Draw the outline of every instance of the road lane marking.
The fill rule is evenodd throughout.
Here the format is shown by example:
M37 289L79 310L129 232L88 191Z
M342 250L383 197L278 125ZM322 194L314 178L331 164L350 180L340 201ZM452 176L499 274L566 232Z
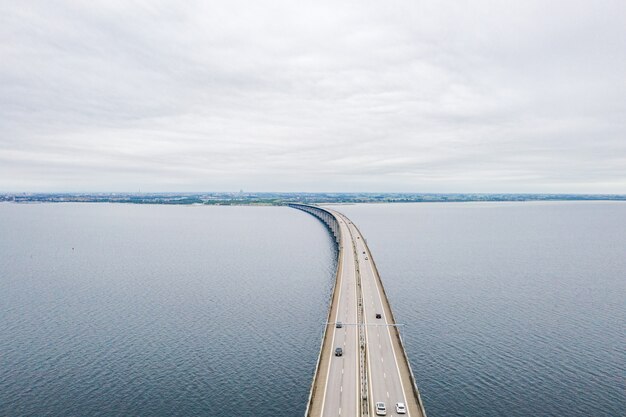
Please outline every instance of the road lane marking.
M362 291L368 290L370 294L371 305L373 310L376 310L376 306L374 302L373 292L371 281L373 278L376 282L376 278L374 274L372 274L372 278L368 276L366 282L363 282L363 275L361 275L362 283ZM373 401L370 401L370 406L372 411L372 415L374 415L374 404L375 400L373 396L373 391L372 382L374 382L372 377L370 357L373 355L368 355L368 372L370 376L369 378L370 382L369 386L370 390L370 397ZM364 314L365 328L366 333L367 345L369 348L369 338L367 314ZM377 335L380 342L380 330L377 325ZM381 302L381 307L384 314L384 307L379 293L379 299ZM381 355L381 362L384 363L384 359ZM387 373L383 372L384 377L386 380L386 374ZM379 342L379 349L382 350L381 346ZM387 396L389 399L389 394L387 390ZM379 289L376 287L377 291ZM370 350L368 347L368 351Z
M368 401L371 415L375 414L373 397L374 398L372 373L371 368L371 355L367 353L367 367L368 373L368 397L373 400ZM363 320L365 335L366 350L369 351L369 344L368 317L364 308L363 315ZM363 280L363 276L361 274L361 289L362 299L365 295L365 286L369 287L371 293L371 285L368 279L364 284ZM372 304L372 309L374 309L373 301L373 297L370 297ZM365 303L363 303L363 307L365 307Z
M373 260L368 260L368 264L372 274L361 275L361 288L362 296L364 296L366 291L370 292L370 297L372 309L376 309L373 296L374 292L373 286L375 287L382 310L382 314L384 314L384 323L387 324L387 319L379 282L373 268ZM345 221L349 223L348 229L350 233L353 246L366 248L365 239L361 237L357 228L346 218ZM391 344L392 352L402 391L402 397L406 399L399 366L397 359L389 326L386 326L388 339ZM369 342L368 317L364 310L363 322L366 342L366 348L369 353ZM370 382L374 382L372 378L372 368L371 355L367 355L367 366ZM374 412L373 385L369 384L369 395L372 399L370 407L373 416ZM356 261L355 265L358 270L361 263L359 259L354 259L354 254L346 253L352 261ZM377 325L377 337L381 340L379 328ZM359 351L360 345L358 337L354 340L358 342L357 351ZM382 352L382 346L379 342L379 348ZM384 358L381 356L381 362L384 362ZM386 378L386 372L383 372L384 378ZM389 397L389 391L386 391L388 399ZM355 234L358 241L355 240ZM356 294L357 288L354 289ZM362 246L359 242L363 242ZM365 302L362 306L365 307ZM358 358L355 355L355 360ZM357 387L357 392L359 391Z
M328 383L330 379L331 371L331 366L333 362L332 350L335 344L335 337L336 331L334 330L332 331L331 346L331 356L328 364L327 373L322 401L321 408L323 414L326 399L326 395L328 390ZM342 291L342 287L344 283L344 264L342 261L341 266L342 268L339 275L340 280L336 284L338 287L338 294L337 301L338 305L335 314L335 323L338 317L339 311L339 306L341 303ZM342 247L344 246L342 241Z
M410 417L410 413L408 409L408 404L406 400L405 391L400 370L399 364L396 356L390 329L391 326L386 326L389 339L394 360L398 374L397 374L400 384L402 392L402 398L404 403L407 404L407 417ZM381 302L382 309L382 313L386 324L388 324L384 306L382 301L382 297L381 292L379 288L379 283L375 272L372 265L369 265L373 276L377 293Z
M368 395L371 400L374 396L373 390L371 366L371 355L367 353L367 364L368 386ZM368 352L369 341L368 322L367 315L363 310L363 320L365 336L366 350ZM371 415L375 415L374 406L374 401L368 401L368 404L371 411ZM362 298L364 294L363 291L364 284L363 282L363 278L361 275L361 292ZM365 302L363 306L365 308Z
M357 377L357 382L355 385L355 399L356 401L355 410L360 410L360 363L359 365L360 357L360 344L359 331L358 327L355 327L355 352L357 352L354 357L355 357L355 369L358 370ZM354 318L353 322L358 324L358 307L356 304L359 298L358 293L357 277L360 273L360 269L358 263L354 261L354 277L355 283L354 287L355 303L355 307L353 310ZM355 242L353 234L352 236L352 231L348 226L348 230L350 237L351 242L352 240L353 250L355 247Z
M357 380L355 384L355 398L356 402L355 407L355 411L360 409L361 391L361 383L360 379L361 375L360 362L360 345L359 328L354 326L355 335L354 340L355 338L355 368L357 371ZM358 296L357 273L355 269L354 301L355 307L353 310L354 318L353 322L358 324Z

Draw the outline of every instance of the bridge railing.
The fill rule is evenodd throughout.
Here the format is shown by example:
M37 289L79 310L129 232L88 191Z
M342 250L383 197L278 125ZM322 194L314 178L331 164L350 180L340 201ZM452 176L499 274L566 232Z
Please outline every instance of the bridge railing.
M332 311L336 294L337 285L343 262L343 249L341 243L341 230L337 220L333 214L326 210L318 207L299 204L289 204L289 206L306 212L318 218L328 227L329 231L335 239L338 249L338 257L336 274L331 293L331 298L327 315L327 323L322 338L313 378L305 412L305 417L310 417L311 409L316 394L317 382L318 376L325 345L329 339L329 333L328 329L334 327L330 325Z
M404 360L407 365L409 372L409 377L411 382L413 394L414 394L423 417L426 417L426 414L422 399L419 391L415 377L411 367L401 335L400 336L399 326L394 326L394 334L400 346ZM371 262L377 280L386 300L390 316L393 323L396 323L392 308L384 286L380 277L379 271L370 251L368 245L366 245L369 257L372 261ZM358 230L358 227L353 223L354 227Z
M322 355L328 336L332 310L339 276L341 272L343 248L341 242L341 232L338 221L334 214L327 210L316 206L312 206L301 204L289 204L289 206L309 213L321 220L328 228L335 238L338 249L338 259L336 277L333 287L330 306L327 317L327 323L322 340L309 397L305 414L305 417L310 417L311 408L315 395L316 386ZM402 352L403 358L408 368L412 390L421 412L424 417L426 417L426 414L423 403L406 351L398 326L393 326L395 336ZM396 323L386 292L381 280L376 264L373 260L371 253L366 245L369 257L372 261L375 277L381 288L387 304L392 323Z
M338 221L334 215L329 211L320 207L307 205L303 204L297 204L293 203L287 205L290 207L295 208L306 212L313 215L324 223L330 231L334 238L337 245L340 245L340 229Z

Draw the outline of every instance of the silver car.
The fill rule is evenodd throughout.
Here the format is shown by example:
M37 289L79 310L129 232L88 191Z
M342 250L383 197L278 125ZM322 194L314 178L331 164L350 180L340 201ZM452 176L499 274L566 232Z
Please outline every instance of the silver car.
M386 407L384 402L376 402L375 405L376 411L376 415L386 415Z
M400 402L399 401L396 405L396 412L399 414L406 414L406 407L404 403Z

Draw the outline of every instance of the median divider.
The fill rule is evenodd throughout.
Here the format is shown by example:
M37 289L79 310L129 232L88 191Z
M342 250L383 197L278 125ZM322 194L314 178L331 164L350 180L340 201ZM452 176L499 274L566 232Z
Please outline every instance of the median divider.
M426 417L426 413L420 393L417 385L416 380L409 361L403 341L400 334L398 326L393 326L393 330L392 330L399 345L405 365L409 373L409 379L411 383L412 391L414 395L422 416ZM366 241L365 243L364 241L367 252L372 264L375 275L384 297L387 311L386 312L391 319L393 324L397 324L384 286L380 277L379 271ZM358 230L360 235L363 236L358 227L353 222L353 226Z
M322 414L323 399L318 398L318 385L326 381L327 377L328 361L332 360L332 333L334 326L333 318L337 308L338 296L338 289L341 285L344 250L354 250L353 246L345 249L342 244L341 228L338 217L330 211L319 207L302 204L289 204L289 206L306 212L314 216L324 223L335 238L338 249L337 269L324 331L305 413L305 417L316 417ZM424 406L406 351L398 326L393 326L392 334L395 341L393 348L396 352L400 353L398 361L403 363L397 364L405 370L404 375L401 369L400 376L404 381L404 385L410 384L415 402L409 400L407 406L412 415L419 415L426 417ZM397 324L384 286L378 270L366 241L363 237L367 253L370 258L377 284L381 288L386 315L390 318L392 324ZM357 226L352 223L362 237L363 236ZM359 415L368 410L360 409Z

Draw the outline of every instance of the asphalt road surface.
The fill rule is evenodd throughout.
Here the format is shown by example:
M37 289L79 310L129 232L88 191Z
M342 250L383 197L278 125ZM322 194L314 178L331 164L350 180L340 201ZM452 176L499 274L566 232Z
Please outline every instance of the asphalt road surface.
M327 380L323 382L321 415L325 417L338 416L358 417L361 397L360 392L358 300L360 290L363 301L363 313L362 328L365 333L367 354L366 369L368 377L368 415L376 416L375 402L385 402L387 416L397 416L395 406L399 401L407 405L407 416L419 417L421 413L414 411L418 408L410 384L406 384L408 369L404 370L404 384L398 355L402 353L397 339L394 346L394 329L388 324L394 324L386 312L390 311L386 305L385 297L375 272L372 258L362 235L347 217L333 210L328 210L334 213L339 220L343 258L338 279L338 291L337 305L331 318L331 323L342 322L341 329L331 324L332 338L332 357L328 363ZM335 356L335 350L338 346L343 349L343 356ZM357 284L357 279L360 274L361 288Z
M338 299L335 317L331 317L331 322L341 322L345 324L340 328L332 326L332 356L328 365L328 376L323 393L322 408L322 416L358 416L360 393L358 329L357 324L357 303L356 264L348 227L345 220L340 219L340 224L344 257L338 285ZM339 357L333 353L337 347L342 347L343 355Z

